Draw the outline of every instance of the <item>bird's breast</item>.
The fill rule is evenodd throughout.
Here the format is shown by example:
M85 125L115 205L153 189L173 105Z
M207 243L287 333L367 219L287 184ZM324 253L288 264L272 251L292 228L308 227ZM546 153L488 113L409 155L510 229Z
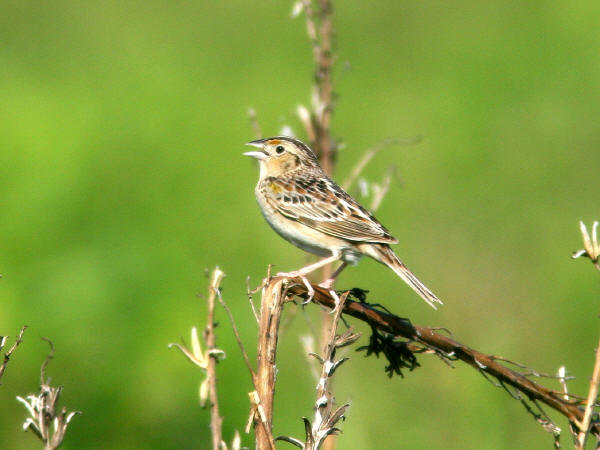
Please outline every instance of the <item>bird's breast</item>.
M352 251L351 246L347 241L331 236L316 230L282 214L267 201L264 194L258 187L256 193L257 201L264 217L271 227L282 237L291 243L305 251L321 256L328 256L334 253L344 254Z

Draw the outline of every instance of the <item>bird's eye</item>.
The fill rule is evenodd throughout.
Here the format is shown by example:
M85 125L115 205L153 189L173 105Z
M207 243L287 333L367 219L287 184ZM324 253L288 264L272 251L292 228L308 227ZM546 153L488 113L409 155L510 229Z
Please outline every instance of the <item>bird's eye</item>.
M283 146L279 145L280 146L277 146L275 150L277 154L282 154L285 150Z

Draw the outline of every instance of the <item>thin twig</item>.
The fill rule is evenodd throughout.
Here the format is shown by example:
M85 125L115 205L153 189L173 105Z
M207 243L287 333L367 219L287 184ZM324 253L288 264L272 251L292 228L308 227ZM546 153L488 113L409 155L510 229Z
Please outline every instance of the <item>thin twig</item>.
M211 429L213 450L218 450L221 448L222 436L222 418L219 413L216 369L217 359L217 355L214 353L216 349L216 338L214 324L214 314L215 298L219 293L219 286L225 274L217 267L216 267L212 275L207 302L208 306L207 317L207 321L204 336L208 351L209 357L207 367L207 380L209 391L211 418L210 425Z
M589 432L591 420L598 394L598 390L600 382L600 340L596 349L595 364L589 390L584 414L583 419L581 424L577 423L580 431L577 437L577 442L576 449L583 450L585 446Z
M6 369L11 356L16 349L22 342L24 333L28 326L24 325L19 332L15 341L8 351L4 355L3 361L0 367L0 382ZM0 349L1 351L6 342L7 338L6 336L0 336Z
M557 375L560 383L563 389L564 395L564 399L568 401L569 399L569 394L567 384L566 370L565 366L561 366L558 371Z
M306 440L305 450L317 450L325 443L328 436L333 436L339 432L335 425L344 417L345 411L349 405L345 404L338 408L334 407L334 398L330 388L333 375L335 371L347 358L335 359L337 349L356 341L361 335L348 332L341 336L336 334L337 327L343 311L348 292L339 297L339 301L334 309L330 332L325 345L323 356L318 358L322 364L321 376L317 385L317 393L315 405L315 414L311 429L312 436Z
M337 335L337 329L349 291L338 297L334 292L337 299L333 312L333 318L327 339L321 356L310 351L309 355L317 359L321 366L320 376L317 385L317 392L314 410L314 417L312 423L308 418L303 418L305 431L305 438L304 442L289 436L281 436L276 439L291 443L305 450L317 450L331 440L327 438L341 432L335 425L342 419L349 404L345 404L336 408L334 402L334 398L331 388L332 377L336 371L348 358L336 359L336 353L338 349L356 342L361 335L348 331L341 335Z
M45 341L49 344L50 348L50 350L47 356L43 362L41 366L40 373L40 377L41 383L43 386L46 382L46 369L51 360L54 358L54 354L55 350L53 343L49 338L44 337L40 338Z
M256 374L251 364L247 353L244 346L233 316L232 312L219 293L218 297L219 301L227 313L228 314L235 337L241 352L245 363L250 373L252 380L254 385Z
M387 194L391 185L392 178L395 168L391 166L386 173L383 180L381 184L373 184L373 195L370 207L371 212L375 212L379 207Z
M359 176L371 160L382 150L388 147L396 145L409 145L419 143L422 139L422 135L409 138L389 138L382 141L370 148L366 150L362 157L358 160L347 179L341 185L344 190L349 190Z
M246 279L247 291L247 297L257 324L258 324L259 320L258 314L255 307L253 300L253 294L257 292L258 288L256 290L252 290L250 287L250 278L249 275Z

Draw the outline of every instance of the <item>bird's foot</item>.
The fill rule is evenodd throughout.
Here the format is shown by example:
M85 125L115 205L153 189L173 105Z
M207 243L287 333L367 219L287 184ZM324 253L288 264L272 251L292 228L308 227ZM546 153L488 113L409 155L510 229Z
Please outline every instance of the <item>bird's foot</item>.
M300 278L303 284L307 290L307 297L302 303L303 306L309 303L313 300L315 292L314 289L309 281L306 277L306 273L301 270L297 271L289 272L280 272L275 275L279 277L294 278Z
M311 284L306 277L302 276L300 276L301 279L304 285L307 289L307 292L308 296L302 303L302 305L305 305L309 303L313 300L315 292L314 289Z
M335 290L331 289L328 289L328 292L334 300L335 304L335 307L331 309L330 314L334 313L338 308L341 300L340 299Z

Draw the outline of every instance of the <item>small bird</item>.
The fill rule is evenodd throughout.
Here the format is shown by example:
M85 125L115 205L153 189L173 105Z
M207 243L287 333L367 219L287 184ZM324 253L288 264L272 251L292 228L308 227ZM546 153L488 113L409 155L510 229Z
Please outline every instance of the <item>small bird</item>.
M325 174L312 150L302 142L291 137L277 136L253 141L246 144L260 149L243 154L258 159L260 166L259 180L255 190L256 199L267 222L282 237L303 250L324 257L321 261L292 272L277 274L281 276L301 277L311 293L312 288L305 278L307 274L327 264L341 259L342 264L329 279L319 285L331 289L337 276L349 264L355 264L363 255L367 255L390 268L436 310L435 303L443 304L398 258L389 245L398 242L377 219Z

